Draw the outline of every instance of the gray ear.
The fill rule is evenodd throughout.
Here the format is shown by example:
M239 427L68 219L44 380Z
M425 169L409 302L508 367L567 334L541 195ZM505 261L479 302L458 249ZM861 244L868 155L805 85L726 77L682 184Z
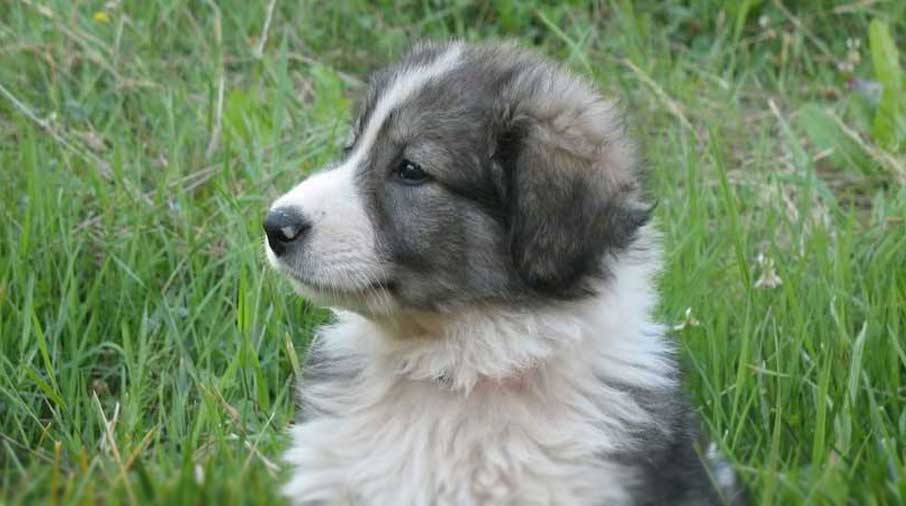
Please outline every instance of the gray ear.
M573 110L558 111L555 106L553 116L521 115L508 122L497 140L496 158L502 168L510 247L515 268L525 283L532 289L562 298L571 298L589 292L587 281L591 276L607 275L604 255L625 249L631 245L639 228L649 221L651 208L638 202L638 188L631 146L625 138L622 127L614 128L616 120L610 111L599 109L609 104L596 104L598 111L577 112Z

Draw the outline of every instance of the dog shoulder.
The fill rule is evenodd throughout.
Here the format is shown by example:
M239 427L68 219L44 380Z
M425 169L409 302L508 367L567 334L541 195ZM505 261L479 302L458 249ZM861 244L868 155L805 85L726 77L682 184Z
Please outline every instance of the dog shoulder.
M361 351L368 341L373 330L368 322L355 314L337 311L334 323L321 327L309 345L302 367L301 376L298 383L298 395L301 406L300 422L327 416L335 416L341 413L345 405L356 402L348 397L355 385L361 382L368 358Z

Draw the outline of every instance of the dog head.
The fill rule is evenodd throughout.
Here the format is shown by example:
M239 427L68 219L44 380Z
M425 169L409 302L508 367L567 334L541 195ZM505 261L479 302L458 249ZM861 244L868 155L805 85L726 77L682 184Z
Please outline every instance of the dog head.
M635 158L614 104L601 98L590 85L537 56L513 46L473 46L454 42L418 45L399 62L375 73L371 78L348 144L337 163L307 178L273 203L265 221L267 255L272 265L289 277L302 294L319 302L374 315L409 310L434 311L472 304L583 298L608 277L609 260L630 248L650 214L642 202Z

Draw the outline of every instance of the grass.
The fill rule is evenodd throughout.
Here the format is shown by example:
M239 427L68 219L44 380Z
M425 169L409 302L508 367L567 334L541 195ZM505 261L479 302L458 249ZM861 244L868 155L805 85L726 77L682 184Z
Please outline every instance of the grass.
M243 2L13 0L0 4L0 366L0 504L277 503L283 430L294 417L293 382L311 332L327 314L290 295L290 288L267 269L260 253L260 219L269 200L335 154L364 71L390 59L415 37L515 38L563 61L624 101L646 157L667 252L659 317L674 328L688 373L688 387L708 431L735 464L758 504L905 504L906 496L906 115L902 56L906 30L906 2L808 2L787 6L777 1L599 2L593 3L385 1L307 2Z

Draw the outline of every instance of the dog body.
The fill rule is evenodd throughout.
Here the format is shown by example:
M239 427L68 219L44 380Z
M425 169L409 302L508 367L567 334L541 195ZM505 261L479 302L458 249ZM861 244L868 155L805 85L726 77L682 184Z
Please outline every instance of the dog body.
M670 345L649 315L656 301L653 278L659 267L659 249L640 190L634 152L611 102L601 99L589 85L548 62L512 46L473 46L456 43L419 45L398 63L373 75L346 153L338 165L309 178L274 203L265 223L268 259L307 297L338 309L336 322L320 330L309 351L300 388L303 420L292 429L293 446L286 456L294 471L284 490L296 505L591 505L719 504L721 493L733 495L733 474L717 459L708 465L696 449L695 422L684 402Z

